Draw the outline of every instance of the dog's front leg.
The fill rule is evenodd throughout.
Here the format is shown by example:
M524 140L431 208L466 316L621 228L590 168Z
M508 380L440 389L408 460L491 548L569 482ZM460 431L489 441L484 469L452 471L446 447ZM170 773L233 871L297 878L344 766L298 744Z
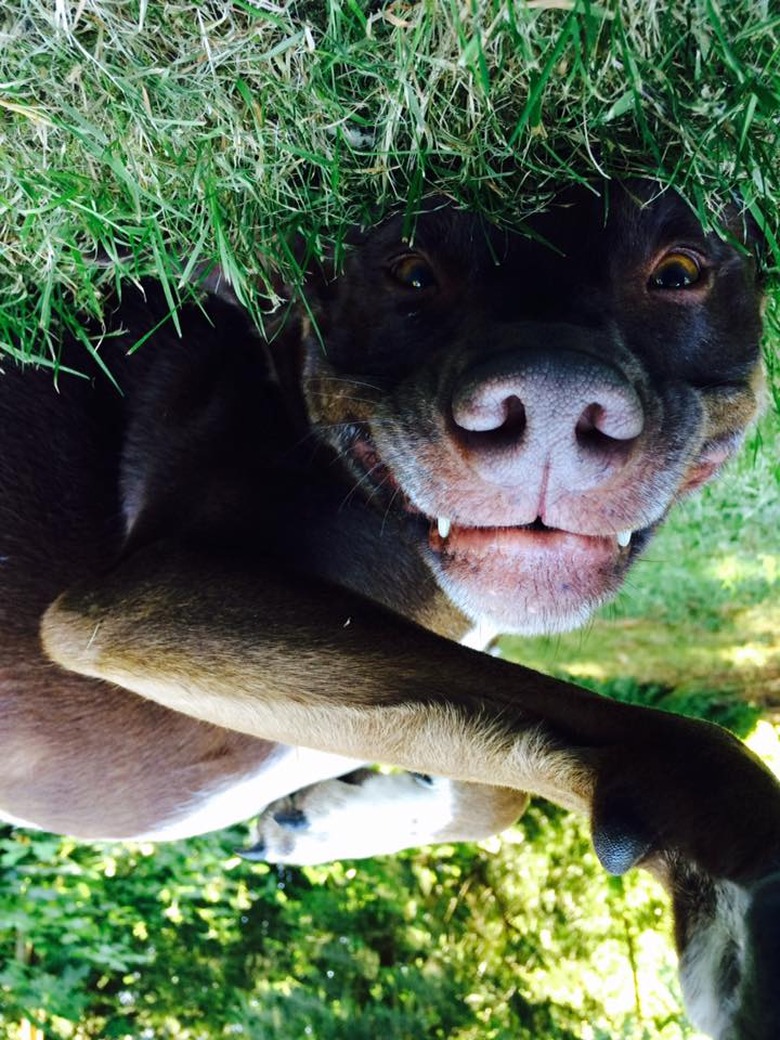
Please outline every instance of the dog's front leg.
M761 877L780 862L780 789L775 779L734 739L717 727L610 701L561 682L448 642L351 594L240 559L160 544L134 556L94 587L71 589L50 608L43 621L43 641L52 659L74 671L108 680L194 717L257 736L465 781L526 790L592 816L595 847L606 867L618 873L643 858L674 853L719 877Z
M586 810L591 802L594 773L584 760L544 727L545 705L552 707L557 696L580 695L575 689L466 649L433 635L349 593L257 564L159 545L134 556L95 586L71 589L48 610L42 625L43 642L52 659L72 670L114 682L175 709L219 725L295 745L341 750L353 758L391 763L423 773L532 790L574 808Z

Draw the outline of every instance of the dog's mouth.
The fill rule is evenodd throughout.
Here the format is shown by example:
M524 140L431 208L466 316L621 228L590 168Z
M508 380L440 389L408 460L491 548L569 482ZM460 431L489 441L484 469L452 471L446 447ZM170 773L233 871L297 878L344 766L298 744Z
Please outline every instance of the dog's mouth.
M548 526L539 518L530 524L503 526L468 526L456 524L444 517L437 517L429 521L429 545L432 550L441 554L469 551L478 552L487 547L500 551L504 548L513 548L516 541L520 540L529 545L536 545L549 548L556 537L565 535L569 538L583 539L586 543L591 541L608 543L620 553L628 552L635 534L642 533L629 530L601 536L580 534Z
M583 624L595 608L615 593L631 561L649 537L650 528L605 533L601 535L586 534L548 526L539 518L528 524L478 525L441 515L431 516L421 511L410 499L377 448L364 424L350 426L347 454L359 474L359 483L367 498L404 517L416 537L422 553L441 587L461 610L474 620L489 620L504 629L532 634L569 629Z
M488 619L503 629L526 634L543 634L580 627L590 616L593 610L615 594L641 544L650 536L647 530L592 536L549 527L537 519L533 524L501 527L467 527L438 518L428 526L427 559L441 586L458 606L474 620Z

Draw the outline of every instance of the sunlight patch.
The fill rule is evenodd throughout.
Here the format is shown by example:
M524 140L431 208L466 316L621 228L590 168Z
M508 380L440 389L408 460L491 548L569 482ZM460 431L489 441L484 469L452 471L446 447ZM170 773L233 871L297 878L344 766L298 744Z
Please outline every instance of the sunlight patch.
M741 645L723 651L721 656L738 668L753 667L763 668L767 666L772 658L776 656L775 648L763 646L754 643Z
M746 745L765 762L776 775L780 776L780 729L765 720L760 720L745 741Z
M711 572L725 587L729 588L752 579L761 578L774 583L780 573L780 555L771 553L764 553L750 558L734 554L722 557L713 563Z

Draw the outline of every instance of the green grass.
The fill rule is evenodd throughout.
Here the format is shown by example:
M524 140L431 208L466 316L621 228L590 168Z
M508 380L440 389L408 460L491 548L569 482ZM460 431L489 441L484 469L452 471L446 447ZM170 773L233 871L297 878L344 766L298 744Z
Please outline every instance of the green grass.
M779 198L780 16L769 0L693 0L684 4L649 4L642 0L428 0L372 4L362 0L265 0L151 3L92 0L71 4L40 0L10 0L0 22L0 345L25 357L57 358L49 330L64 323L76 328L75 307L98 314L105 285L150 271L164 279L172 294L195 263L221 262L246 302L259 308L258 292L272 270L297 275L284 243L292 228L302 231L316 248L337 247L347 225L367 222L429 190L443 191L503 222L516 224L564 181L598 175L648 174L679 187L705 219L713 216L720 201L737 189L768 235L768 268L780 267L777 235ZM95 266L96 249L108 264Z

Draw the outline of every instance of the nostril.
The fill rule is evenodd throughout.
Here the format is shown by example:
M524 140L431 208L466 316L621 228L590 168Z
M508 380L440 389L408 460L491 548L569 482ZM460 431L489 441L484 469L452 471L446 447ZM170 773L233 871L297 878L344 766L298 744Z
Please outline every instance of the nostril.
M522 433L526 423L525 407L521 398L502 382L474 386L467 392L456 395L453 401L453 418L457 426L466 431L476 433L486 433L510 430L515 433Z
M584 446L591 445L598 446L610 441L632 441L641 434L644 424L643 411L636 395L628 392L627 387L626 392L607 394L604 400L588 404L581 412L575 426L575 433L578 443Z
M596 403L592 403L584 409L576 425L576 432L578 436L584 436L594 431L599 431L599 422L603 414L603 409Z
M595 431L611 440L620 441L631 441L640 436L645 427L645 412L638 394L627 384L623 387L605 390L600 399L581 411L575 428L577 436Z
M503 406L503 420L495 429L494 434L510 440L519 440L525 430L527 422L525 405L518 396L511 394L504 399Z
M463 443L479 451L500 451L509 446L521 444L526 433L527 421L526 407L518 395L503 388L500 392L496 390L474 395L470 400L462 400L453 403L452 416Z

